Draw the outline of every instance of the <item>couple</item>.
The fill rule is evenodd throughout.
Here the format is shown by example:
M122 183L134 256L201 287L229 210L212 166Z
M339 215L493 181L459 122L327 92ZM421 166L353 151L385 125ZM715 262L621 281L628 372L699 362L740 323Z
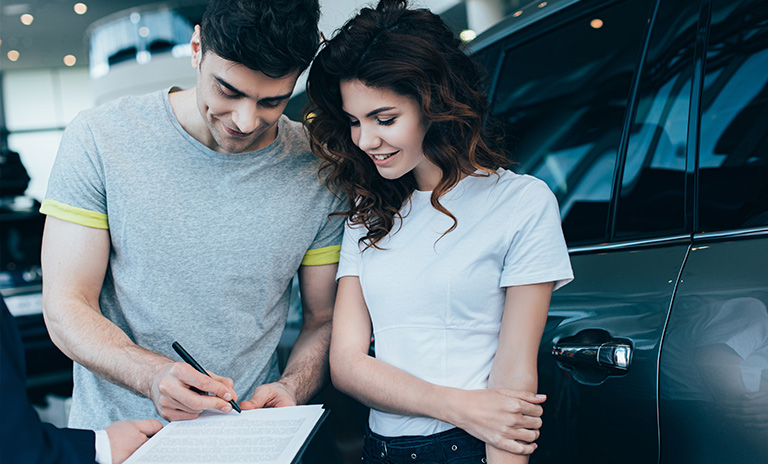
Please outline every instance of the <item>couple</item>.
M316 157L308 151L302 126L281 116L299 73L309 65L317 46L317 1L265 2L212 1L191 40L197 87L122 99L79 115L66 130L42 209L48 216L43 247L45 317L54 342L76 362L71 426L100 428L115 420L158 416L166 420L192 419L207 407L229 411L228 401L244 393L243 409L300 404L309 400L327 381L330 343L330 370L334 385L372 408L363 457L369 461L441 462L524 461L535 448L543 400L536 392L536 357L552 290L572 278L555 199L542 182L504 170L509 161L493 147L484 125L486 106L478 71L444 23L429 11L408 8L404 1L382 0L375 9L365 8L323 45L311 68L308 81L310 146ZM303 310L302 328L282 376L277 371L275 349L286 320L290 281L298 268ZM211 379L174 360L170 341L178 340L215 375ZM376 339L376 358L367 357L372 331ZM201 397L192 387L214 394Z

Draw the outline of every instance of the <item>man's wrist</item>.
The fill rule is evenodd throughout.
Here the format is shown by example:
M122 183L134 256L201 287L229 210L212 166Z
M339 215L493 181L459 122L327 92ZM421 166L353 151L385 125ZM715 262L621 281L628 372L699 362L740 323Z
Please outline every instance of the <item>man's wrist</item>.
M276 381L283 389L293 400L297 405L301 404L305 404L310 398L302 398L300 394L301 390L297 384L299 380L292 376L283 376Z

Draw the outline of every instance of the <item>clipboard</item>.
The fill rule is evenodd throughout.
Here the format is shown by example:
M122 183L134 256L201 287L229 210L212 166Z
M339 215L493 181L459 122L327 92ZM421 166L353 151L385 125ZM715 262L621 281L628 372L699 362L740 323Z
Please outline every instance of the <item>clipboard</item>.
M299 464L300 460L307 448L309 444L316 434L320 427L324 422L327 417L330 413L330 409L324 409L322 414L315 424L314 428L312 430L303 443L301 447L294 458L291 462L291 464Z
M231 412L227 414L214 410L206 410L195 420L170 422L126 460L125 464L161 463L168 464L217 464L221 463L236 464L290 464L299 462L309 443L330 412L321 404L278 408L268 408L244 411L240 414Z

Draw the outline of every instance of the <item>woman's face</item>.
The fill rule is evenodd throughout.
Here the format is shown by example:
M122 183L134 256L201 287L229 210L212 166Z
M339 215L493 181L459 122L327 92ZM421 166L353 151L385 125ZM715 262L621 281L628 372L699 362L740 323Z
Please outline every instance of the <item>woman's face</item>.
M429 123L424 119L418 103L413 99L386 89L370 87L357 80L341 81L342 109L349 118L351 137L353 142L368 155L382 177L389 179L397 179L413 170L419 190L434 190L441 177L441 170L423 155L422 145Z

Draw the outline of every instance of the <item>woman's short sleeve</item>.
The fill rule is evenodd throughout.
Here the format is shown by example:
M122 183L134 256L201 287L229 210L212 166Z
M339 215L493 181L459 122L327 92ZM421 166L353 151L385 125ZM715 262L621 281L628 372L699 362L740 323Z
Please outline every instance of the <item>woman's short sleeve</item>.
M555 282L554 290L572 281L573 276L566 244L563 236L558 205L554 195L545 183L535 179L521 194L510 214L512 224L510 228L509 247L506 254L500 283L501 287L525 285L546 282Z

